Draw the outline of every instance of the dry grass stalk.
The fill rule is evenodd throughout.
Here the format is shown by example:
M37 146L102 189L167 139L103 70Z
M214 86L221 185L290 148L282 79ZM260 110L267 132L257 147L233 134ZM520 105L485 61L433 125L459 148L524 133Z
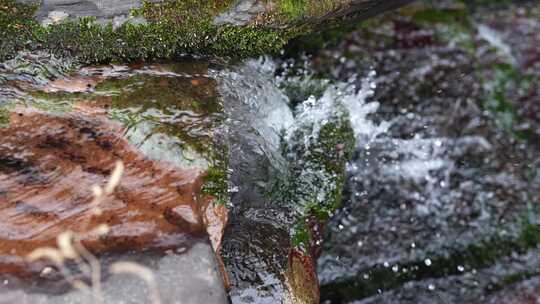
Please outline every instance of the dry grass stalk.
M101 283L101 267L99 261L92 253L87 250L81 242L83 235L77 234L70 231L66 231L57 236L57 244L58 248L48 247L39 248L30 253L27 257L27 262L34 262L38 260L45 259L53 262L64 278L74 288L82 291L91 293L93 299L92 303L100 304L104 302L103 293ZM150 288L152 295L152 303L157 304L161 303L160 296L154 276L151 270L139 264L128 262L117 262L111 266L110 271L113 273L128 273L136 275L146 282ZM124 170L124 166L122 162L118 161L105 187L95 186L92 189L94 197L90 204L90 211L92 215L101 215L103 211L100 206L104 201L106 197L112 194L119 183ZM102 224L90 229L89 225L90 217L86 217L83 227L87 227L85 235L100 236L107 234L109 230L108 225ZM92 287L80 280L74 278L72 271L65 265L68 260L75 261L78 268L84 275L91 278Z

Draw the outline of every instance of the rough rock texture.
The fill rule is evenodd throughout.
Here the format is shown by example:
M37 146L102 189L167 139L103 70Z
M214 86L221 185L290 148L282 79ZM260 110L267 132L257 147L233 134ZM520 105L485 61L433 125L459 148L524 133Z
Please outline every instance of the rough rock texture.
M213 22L216 24L231 24L239 26L244 25L248 23L256 16L263 13L265 9L264 5L261 1L245 0L240 0L235 4L228 10L220 14L214 18Z
M101 23L112 22L114 26L119 26L124 22L128 20L132 9L140 7L142 1L138 0L50 0L45 0L41 1L31 0L18 0L18 2L26 4L38 4L39 8L35 13L35 18L43 24L50 24L59 22L66 18L89 17L96 17L97 21ZM137 22L135 18L130 21Z

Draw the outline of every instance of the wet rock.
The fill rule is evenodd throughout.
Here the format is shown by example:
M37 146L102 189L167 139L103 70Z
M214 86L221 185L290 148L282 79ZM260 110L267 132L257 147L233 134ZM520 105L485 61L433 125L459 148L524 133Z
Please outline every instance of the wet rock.
M99 22L103 22L112 21L118 18L122 18L124 23L127 19L132 9L140 6L141 1L137 0L116 0L108 1L86 0L75 1L55 0L47 0L39 2L39 8L34 15L42 24L47 25L58 23L67 18L96 17ZM36 1L29 1L25 0L21 3L30 4L36 3Z
M270 201L265 194L265 187L270 181L270 177L281 169L279 165L283 160L278 150L280 140L278 130L289 126L292 122L292 116L286 103L287 99L272 83L271 76L258 70L255 62L217 76L224 101L225 110L231 119L229 130L229 166L232 170L229 180L230 187L235 189L231 194L230 219L223 242L223 257L231 284L230 296L233 303L291 303L293 291L287 286L285 273L288 265L291 246L290 226L292 221L292 206L285 203Z
M534 278L510 286L502 291L498 292L489 299L486 303L493 304L504 304L533 303L537 303L540 299L540 278Z
M311 99L294 109L279 82L289 82L273 76L277 68L271 59L252 60L237 68L228 70L217 77L224 100L225 111L231 117L228 126L231 205L230 210L230 224L227 228L223 243L223 255L231 280L231 298L234 303L319 303L318 279L315 269L320 233L329 213L333 212L337 206L343 178L345 154L351 151L353 135L338 97L341 92L336 88L330 88L325 97L320 100Z
M455 34L453 25L465 23L467 12L455 7L444 13L436 10L404 11L402 16L390 16L369 29L356 31L337 47L325 50L315 55L313 62L318 73L343 81L351 79L361 86L359 78L351 78L354 74L367 75L372 67L376 71L373 100L380 102L379 110L356 119L388 124L388 131L380 135L371 129L369 124L359 124L358 148L351 166L344 209L332 219L319 266L322 299L330 303L413 303L454 302L477 303L478 298L485 300L494 292L513 282L538 276L535 260L531 259L538 245L538 188L536 173L538 166L537 124L527 115L522 114L536 98L537 85L522 87L532 69L512 65L507 56L501 55L500 42L508 41L498 35L489 42L474 28L462 29L460 39ZM507 24L497 30L503 32L524 31L526 22L531 33L523 36L512 35L512 45L504 44L515 54L530 53L513 49L529 50L537 23L531 19L527 22L514 15L524 8L512 7L506 14L483 11L472 20L493 20L494 24ZM429 23L445 14L451 21ZM513 264L505 262L522 254L526 257ZM513 22L500 21L505 16ZM522 275L525 268L533 270ZM514 30L510 24L519 24Z
M2 254L8 262L13 260L12 253L21 259L37 248L54 245L56 236L63 231L82 233L105 222L111 231L99 240L85 239L85 246L95 253L150 247L170 244L182 239L184 234L195 235L204 233L204 226L198 210L200 205L194 198L202 184L202 173L194 170L174 171L153 163L137 152L120 136L120 129L104 119L88 117L62 117L21 109L13 112L9 126L0 130L2 139L1 152L3 159L1 167L3 199L2 217ZM123 160L127 169L114 196L98 207L104 211L99 217L93 214L90 206L92 185L103 183L111 173L116 160Z
M0 128L0 189L1 215L5 231L0 238L1 261L6 299L13 296L30 303L50 302L61 303L79 302L90 296L87 291L75 291L50 262L42 260L29 264L25 258L33 250L46 246L56 247L56 236L66 231L78 233L85 248L100 259L104 302L150 303L147 284L140 278L111 273L108 268L117 262L134 261L152 270L161 299L169 303L188 302L223 303L227 301L223 282L221 260L214 255L219 252L227 218L227 210L224 205L217 205L215 192L207 191L207 172L219 153L217 135L221 119L220 105L211 80L205 77L207 65L187 61L182 64L171 65L98 67L81 69L77 75L57 74L23 74L14 62L4 87L18 86L16 98L5 97L10 115L8 124ZM126 169L114 193L104 199L99 206L91 206L93 185L102 185L107 181L117 160L122 160ZM107 234L97 235L87 232L103 224L108 225ZM72 270L75 278L87 281L87 272L78 273L76 264ZM37 71L46 70L40 62L32 62ZM179 282L181 286L171 286Z
M254 17L264 12L265 8L264 4L260 1L246 0L240 0L228 11L222 13L215 17L213 21L216 24L223 24L244 25L251 21Z
M223 288L220 272L216 267L216 261L213 254L213 250L207 243L201 242L196 243L180 250L173 251L165 255L148 252L140 254L133 254L123 255L120 259L125 262L127 260L143 265L147 265L153 271L162 303L178 304L183 303L193 304L202 303L221 304L228 303L226 292ZM145 281L135 275L129 274L106 274L103 284L104 303L155 303L152 298L152 290ZM46 296L38 292L28 293L13 290L12 286L15 281L11 279L6 279L0 289L2 296L0 303L11 303L15 302L23 304L46 303L86 303L92 299L92 295L84 291L71 291L58 295ZM109 259L103 263L103 269L115 259Z

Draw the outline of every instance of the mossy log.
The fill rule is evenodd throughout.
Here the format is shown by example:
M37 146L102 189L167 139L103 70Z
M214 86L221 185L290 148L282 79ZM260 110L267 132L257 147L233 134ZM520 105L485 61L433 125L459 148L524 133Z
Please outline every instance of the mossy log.
M162 0L0 0L0 61L9 58L21 50L47 49L57 54L74 56L86 63L99 63L115 61L131 61L143 59L172 58L185 54L212 55L238 57L254 56L276 52L291 38L345 22L356 22L407 3L412 0Z

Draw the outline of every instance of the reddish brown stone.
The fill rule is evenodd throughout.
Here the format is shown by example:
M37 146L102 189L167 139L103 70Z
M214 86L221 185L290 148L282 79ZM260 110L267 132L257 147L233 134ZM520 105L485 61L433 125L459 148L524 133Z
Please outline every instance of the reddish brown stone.
M84 109L76 114L55 115L27 109L18 109L12 113L9 127L0 129L0 272L12 272L20 270L25 256L37 248L44 246L55 246L56 235L68 230L82 234L92 228L104 223L110 227L109 233L102 237L86 237L82 241L95 254L117 250L138 250L150 248L181 246L187 235L204 235L206 231L205 223L209 225L214 242L218 247L225 219L217 209L208 208L212 199L199 197L203 179L203 171L195 169L181 169L168 164L149 160L122 138L120 126L100 115L98 110ZM124 162L125 168L124 174L115 192L99 206L104 212L98 216L89 210L92 198L91 186L106 182L118 159ZM201 211L206 213L204 220L201 215Z
M76 76L67 79L65 78L59 78L47 84L43 89L43 91L48 92L70 92L68 93L84 92L90 90L106 78L99 76Z

